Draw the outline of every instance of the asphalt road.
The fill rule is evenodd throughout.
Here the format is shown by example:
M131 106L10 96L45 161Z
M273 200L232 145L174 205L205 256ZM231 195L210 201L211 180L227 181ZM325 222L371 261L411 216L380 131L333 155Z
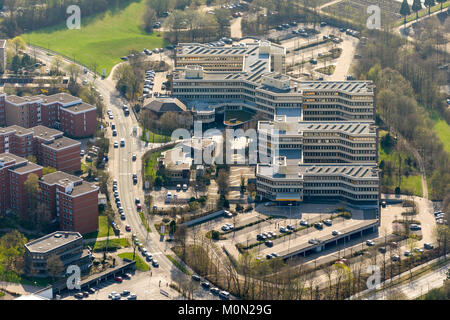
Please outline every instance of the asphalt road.
M109 163L107 167L112 179L117 179L120 199L126 215L126 221L122 222L121 233L130 238L134 232L147 249L159 263L159 268L151 268L154 277L162 277L168 281L185 277L184 273L177 269L167 257L165 253L175 255L167 248L167 244L151 226L152 232L148 233L140 218L135 205L135 198L139 197L143 202L144 198L140 171L141 167L141 156L149 149L158 145L156 144L148 144L140 140L140 128L134 137L132 127L137 126L137 119L132 111L129 116L125 116L122 110L122 106L127 103L119 94L115 88L115 84L111 77L117 64L113 69L109 77L103 80L99 78L94 79L94 74L90 71L81 77L94 84L103 96L106 107L105 114L108 109L112 109L114 120L109 120L107 116L104 116L105 121L115 123L118 133L118 137L112 137L112 130L108 126L106 136L110 138L110 144ZM53 55L48 55L44 49L30 47L26 50L48 65L52 63ZM194 294L197 299L217 299L216 297L203 293L200 288ZM121 138L125 139L125 147L113 148L114 141L120 142ZM134 185L132 179L132 173L137 173L138 183ZM126 223L132 228L130 233L125 231ZM66 65L74 62L67 59L62 59ZM132 154L137 154L136 162L132 162ZM117 222L121 221L116 211Z

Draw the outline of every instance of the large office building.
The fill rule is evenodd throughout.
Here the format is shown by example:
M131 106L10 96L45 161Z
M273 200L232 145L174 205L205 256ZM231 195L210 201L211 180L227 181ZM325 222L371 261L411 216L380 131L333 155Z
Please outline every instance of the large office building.
M177 46L175 50L175 68L182 68L195 65L202 66L205 71L224 72L245 72L250 66L255 67L254 62L260 60L268 63L271 72L284 73L285 67L286 48L267 41L256 41L253 43L227 46L215 47L208 44L190 43L184 43Z
M22 97L13 95L7 96L4 93L0 95L0 126L8 126L17 125L25 128L29 128L41 125L57 129L62 131L67 135L76 138L82 138L92 136L96 133L96 107L83 102L81 99L66 93L60 93L48 96L42 95Z
M215 122L216 114L232 110L244 110L262 113L271 120L258 122L259 142L266 147L259 150L258 164L256 168L257 193L260 198L285 203L297 203L305 201L343 201L355 205L375 208L379 206L380 188L380 178L377 166L377 147L378 133L375 124L375 87L371 81L300 81L284 74L284 59L285 51L265 41L256 41L252 43L234 46L211 47L188 44L178 46L176 53L177 62L172 79L172 93L192 111L196 120L206 123Z

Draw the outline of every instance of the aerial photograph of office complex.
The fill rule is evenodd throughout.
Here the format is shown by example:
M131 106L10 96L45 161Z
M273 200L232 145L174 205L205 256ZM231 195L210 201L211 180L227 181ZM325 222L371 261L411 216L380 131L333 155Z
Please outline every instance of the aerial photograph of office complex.
M251 315L279 316L276 301L287 300L297 302L343 300L449 300L450 208L450 0L183 0L0 0L0 303L15 300L72 300L85 305L87 300L156 300L176 316L210 318Z

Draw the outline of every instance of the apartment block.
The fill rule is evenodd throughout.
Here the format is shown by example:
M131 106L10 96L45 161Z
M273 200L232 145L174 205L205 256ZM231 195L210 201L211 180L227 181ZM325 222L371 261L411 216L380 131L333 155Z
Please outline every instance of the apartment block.
M92 253L88 250L83 248L83 238L81 234L77 232L63 231L57 231L25 244L25 271L27 274L39 277L44 277L48 276L48 261L50 257L55 256L60 259L64 266L64 270L70 265L78 265L82 271L86 270L90 267L92 259Z
M8 126L17 125L25 128L29 128L42 125L63 131L66 135L77 138L81 138L94 135L96 131L96 107L83 102L80 98L74 97L66 93L60 93L48 96L42 95L28 97L8 96L0 96L0 125Z
M37 163L43 166L50 166L62 171L71 172L80 170L81 166L80 152L81 150L81 143L75 140L63 136L63 132L58 130L42 126L36 126L28 129L15 125L4 128L0 128L0 152L10 153L25 158L32 155L36 157Z
M46 204L50 211L55 213L56 218L59 220L61 230L74 231L79 232L82 234L93 232L98 230L98 193L99 187L94 184L84 181L81 178L59 171L41 177L39 184L41 188L41 201Z
M34 154L36 157L39 164L43 166L50 166L65 172L74 172L81 169L81 162L80 158L81 144L80 142L63 136L63 132L42 126L37 126L30 129L33 133L34 141Z
M0 214L5 214L8 209L14 210L22 214L26 210L27 202L24 188L24 184L30 174L35 174L40 178L42 175L42 167L30 162L23 158L9 153L0 153Z

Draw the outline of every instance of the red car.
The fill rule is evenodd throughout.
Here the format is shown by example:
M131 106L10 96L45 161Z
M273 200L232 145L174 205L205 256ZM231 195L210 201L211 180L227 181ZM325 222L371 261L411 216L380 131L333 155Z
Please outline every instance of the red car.
M123 281L122 277L118 276L114 278L115 281L120 283L124 282Z
M142 208L141 204L139 202L137 205L137 209L139 212Z
M125 229L128 233L129 232L131 231L131 227L128 225L126 225Z

